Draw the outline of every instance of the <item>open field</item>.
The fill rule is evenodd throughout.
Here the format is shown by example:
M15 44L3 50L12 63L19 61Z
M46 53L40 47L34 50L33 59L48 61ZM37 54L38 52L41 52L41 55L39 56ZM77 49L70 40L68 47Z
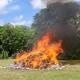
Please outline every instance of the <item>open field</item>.
M21 70L7 69L6 68L4 69L0 67L0 80L80 80L80 61L68 61L66 62L67 64L66 63L65 68L61 70L53 70L55 69L49 70L36 70L38 71L32 70ZM10 59L6 60L0 60L0 66L6 66L12 63L14 61Z

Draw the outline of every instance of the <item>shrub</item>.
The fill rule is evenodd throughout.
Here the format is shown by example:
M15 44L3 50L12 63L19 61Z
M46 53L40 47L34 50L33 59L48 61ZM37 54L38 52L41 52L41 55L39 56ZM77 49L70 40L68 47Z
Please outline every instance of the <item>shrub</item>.
M3 50L0 54L0 59L7 59L8 57L8 52Z

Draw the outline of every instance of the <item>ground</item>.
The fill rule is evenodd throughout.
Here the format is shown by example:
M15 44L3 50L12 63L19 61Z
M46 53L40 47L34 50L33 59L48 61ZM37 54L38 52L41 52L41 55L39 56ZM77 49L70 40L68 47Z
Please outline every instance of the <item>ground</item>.
M38 71L32 70L22 70L8 69L9 68L5 69L4 69L0 67L0 80L80 80L80 61L66 61L65 68L61 70L53 70L55 69L47 70L36 70ZM0 60L0 66L6 66L12 63L14 61L12 59L8 59L6 60Z

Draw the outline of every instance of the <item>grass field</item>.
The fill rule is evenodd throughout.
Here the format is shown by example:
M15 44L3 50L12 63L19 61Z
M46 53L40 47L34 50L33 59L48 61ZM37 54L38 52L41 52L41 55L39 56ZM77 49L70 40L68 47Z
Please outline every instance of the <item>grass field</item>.
M30 70L21 70L7 69L0 68L0 80L80 80L80 61L69 61L65 62L68 63L66 64L67 66L65 66L65 68L61 70L53 70L55 69L49 70L36 70L38 71ZM14 61L9 59L7 60L0 60L0 66L6 66L12 63ZM67 65L67 64L71 64L69 65Z

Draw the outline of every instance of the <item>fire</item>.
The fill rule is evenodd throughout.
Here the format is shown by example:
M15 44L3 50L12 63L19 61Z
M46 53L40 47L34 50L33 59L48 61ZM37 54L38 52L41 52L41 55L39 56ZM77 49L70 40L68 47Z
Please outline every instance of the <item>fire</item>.
M33 47L32 51L28 52L26 52L18 53L16 56L15 63L20 66L22 67L35 69L38 68L38 69L41 68L39 69L43 68L47 68L53 65L59 64L59 62L57 58L57 56L61 53L63 53L63 50L61 46L62 44L62 40L56 41L58 42L51 43L52 38L52 34L50 33L48 33L45 35L39 40L37 42Z

